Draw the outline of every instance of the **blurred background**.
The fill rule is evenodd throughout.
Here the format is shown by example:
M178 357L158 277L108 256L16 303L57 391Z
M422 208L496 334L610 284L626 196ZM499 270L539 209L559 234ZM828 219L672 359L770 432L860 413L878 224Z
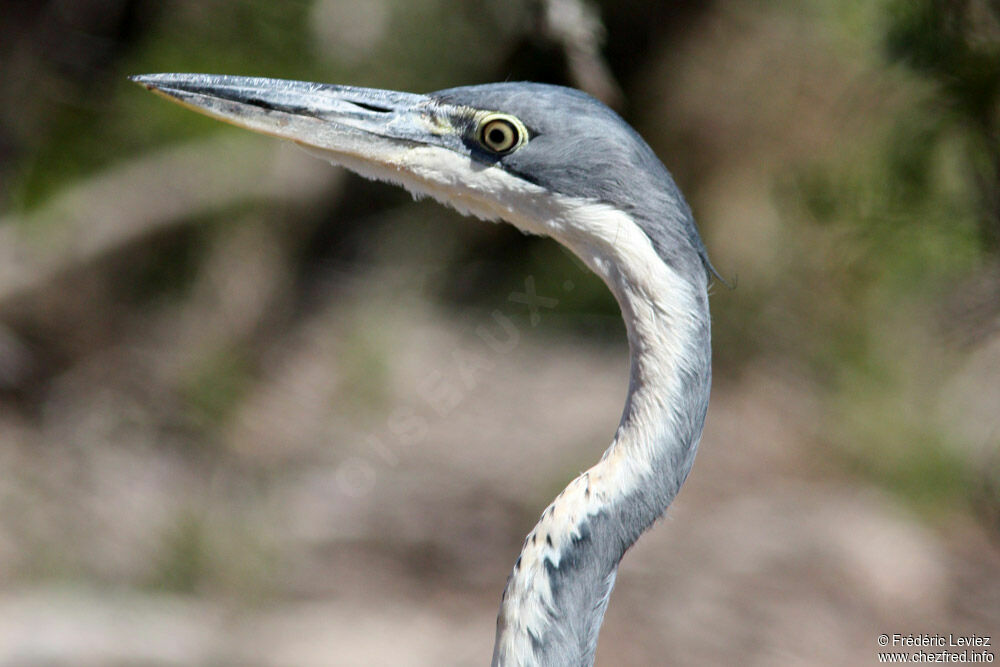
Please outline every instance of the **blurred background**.
M125 80L128 74L167 71L259 75L425 92L458 85L504 80L537 80L581 87L611 104L646 137L688 195L714 263L735 288L713 287L715 386L699 460L670 514L625 557L600 642L598 665L874 664L879 633L1000 634L1000 5L994 0L759 1L555 0L239 0L3 0L0 4L0 665L480 665L490 657L496 609L506 575L538 513L572 476L594 463L613 436L626 390L627 344L616 304L602 284L551 241L472 219L318 162L290 145L222 125L166 103ZM534 320L518 295L531 288L547 300Z

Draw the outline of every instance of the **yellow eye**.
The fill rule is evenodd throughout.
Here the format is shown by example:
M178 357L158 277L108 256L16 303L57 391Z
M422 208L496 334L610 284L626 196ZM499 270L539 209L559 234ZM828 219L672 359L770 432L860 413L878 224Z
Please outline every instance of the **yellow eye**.
M484 118L480 123L477 135L479 143L489 151L499 154L509 153L523 144L526 139L527 133L522 124L515 117L497 114L493 114Z

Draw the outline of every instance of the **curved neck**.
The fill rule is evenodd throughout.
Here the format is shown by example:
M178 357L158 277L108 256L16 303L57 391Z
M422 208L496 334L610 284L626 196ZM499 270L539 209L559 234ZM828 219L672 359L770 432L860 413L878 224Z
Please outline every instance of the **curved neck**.
M667 508L691 469L706 414L711 374L707 277L693 248L696 270L682 272L663 263L641 230L623 213L605 211L616 232L607 244L589 234L585 239L563 229L560 238L606 281L620 304L627 328L630 348L630 382L624 412L612 443L597 464L571 482L545 511L527 538L505 589L499 615L493 664L506 667L592 665L598 634L619 563L625 551ZM588 218L588 231L593 232L593 220Z

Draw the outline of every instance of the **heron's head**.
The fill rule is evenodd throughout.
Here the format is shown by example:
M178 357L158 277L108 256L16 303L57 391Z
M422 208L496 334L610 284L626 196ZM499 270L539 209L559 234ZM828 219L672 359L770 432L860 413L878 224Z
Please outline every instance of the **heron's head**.
M582 92L557 86L528 83L499 83L456 88L423 95L363 88L272 79L196 74L158 74L133 77L136 82L192 109L236 125L289 140L365 176L399 183L418 195L429 195L466 213L489 219L504 219L529 232L551 235L568 245L586 243L590 230L561 221L559 211L575 206L597 206L625 214L646 234L662 261L690 271L707 267L705 252L687 206L666 169L639 135L612 110Z

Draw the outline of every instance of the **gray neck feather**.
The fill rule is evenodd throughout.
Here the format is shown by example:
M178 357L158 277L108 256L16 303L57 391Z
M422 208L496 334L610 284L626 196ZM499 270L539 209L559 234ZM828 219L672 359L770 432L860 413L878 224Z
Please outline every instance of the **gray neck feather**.
M707 409L710 380L710 349L707 343L709 324L706 305L703 321L705 345L699 351L701 358L696 366L683 374L683 405L663 405L663 413L656 416L667 428L658 445L658 455L647 469L641 471L642 479L631 493L616 498L599 513L580 525L579 534L564 551L559 567L547 567L554 598L554 615L561 621L536 649L539 665L591 665L594 659L599 631L614 583L619 563L627 549L663 514L678 492L692 467ZM630 414L634 393L630 392L621 429L642 429L644 425L635 415ZM631 360L632 369L642 364L641 354L633 346ZM635 389L635 376L633 372L631 386Z
M623 415L613 442L598 465L583 475L629 476L628 491L604 487L604 501L596 511L561 527L572 536L562 544L558 559L542 562L551 592L551 603L547 611L549 623L536 634L528 630L535 661L517 661L500 655L501 636L509 631L505 614L515 614L502 605L493 665L581 666L593 664L598 635L619 564L625 552L652 523L663 514L691 470L706 415L711 377L710 324L706 273L700 243L684 248L663 259L684 287L685 294L645 294L636 277L620 275L616 263L595 267L615 294L627 326L630 349L630 386ZM544 525L548 527L545 513L529 539ZM518 574L517 566L508 583L508 592ZM546 514L561 503L558 497ZM563 493L568 496L578 480ZM559 521L573 521L571 515Z

